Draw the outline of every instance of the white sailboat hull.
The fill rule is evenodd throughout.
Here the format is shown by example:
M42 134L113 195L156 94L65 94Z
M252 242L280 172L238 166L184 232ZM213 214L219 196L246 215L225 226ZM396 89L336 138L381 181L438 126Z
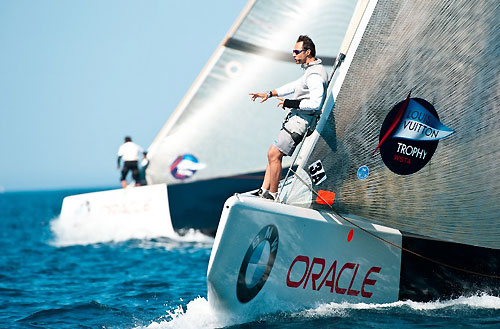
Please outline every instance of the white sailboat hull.
M68 196L63 201L61 213L55 224L60 231L68 231L75 232L70 235L79 240L80 228L85 227L95 232L96 242L125 240L131 238L148 238L162 236L172 236L175 230L182 235L186 230L194 229L210 236L215 236L223 204L228 197L241 190L250 190L258 188L263 178L264 172L257 172L244 175L233 176L173 185L159 184L136 187L132 187ZM89 238L81 236L82 241Z
M239 195L229 198L224 207L208 267L208 301L216 309L239 316L252 316L279 311L291 311L319 305L327 302L382 303L398 301L401 257L401 250L372 237L331 214L267 201L259 198ZM352 220L362 227L400 247L402 237L399 231L357 220Z
M162 236L167 237L174 235L174 230L171 222L166 184L160 184L148 186L133 187L68 196L63 201L60 217L53 224L53 229L57 235L76 244L80 241L87 243L114 241L121 241L133 238L149 238ZM92 239L87 235L92 231Z

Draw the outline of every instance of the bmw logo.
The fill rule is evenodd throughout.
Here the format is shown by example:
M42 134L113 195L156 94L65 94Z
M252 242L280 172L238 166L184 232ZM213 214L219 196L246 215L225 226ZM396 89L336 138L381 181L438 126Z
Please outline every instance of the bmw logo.
M242 303L246 303L252 300L261 290L268 278L272 269L275 259L278 247L278 231L276 226L272 225L267 225L254 238L246 253L240 268L237 282L236 291L238 300Z

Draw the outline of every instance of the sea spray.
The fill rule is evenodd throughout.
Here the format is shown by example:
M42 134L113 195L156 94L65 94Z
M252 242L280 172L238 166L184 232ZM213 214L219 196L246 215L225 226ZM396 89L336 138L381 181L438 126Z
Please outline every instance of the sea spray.
M358 310L374 310L384 312L410 312L421 313L429 311L440 311L447 310L454 311L466 308L492 310L500 310L500 297L492 296L485 294L466 297L462 296L455 299L438 301L422 302L418 302L409 300L383 304L354 303L328 303L322 304L317 307L292 314L293 317L303 317L318 318L336 316L344 316L355 315L351 312Z
M373 324L373 313L380 317L409 316L416 318L422 316L424 320L430 320L434 316L442 316L449 313L460 319L460 314L477 311L495 312L500 309L500 298L483 294L475 296L461 297L456 299L430 302L400 301L386 304L350 303L324 303L315 308L287 314L283 313L266 315L252 320L257 322L263 327L274 327L279 324L283 327L295 328L304 323L310 323L313 318L324 324L338 322L339 318L349 321L354 320ZM172 311L167 311L167 315L145 327L137 328L158 329L176 329L237 327L240 323L245 329L250 323L244 324L244 319L232 318L213 309L205 298L199 297L187 303L185 308L179 306ZM364 316L372 320L363 320Z
M212 328L221 328L235 323L229 318L213 310L212 308L206 299L202 297L199 297L189 302L186 306L186 310L180 306L172 311L167 311L166 320L162 320L159 322L153 322L148 326L139 328L156 329L171 329Z
M198 231L191 229L180 233L163 230L162 226L155 226L138 228L136 223L140 223L140 218L136 221L124 221L119 224L113 223L109 221L101 221L99 217L93 216L87 216L83 218L77 216L62 219L59 215L50 221L50 226L53 236L51 245L58 247L62 247L76 245L86 245L99 243L116 242L120 242L132 239L139 239L147 241L151 239L161 238L165 238L169 239L170 243L165 245L167 249L174 248L180 244L188 242L195 243L200 243L202 248L213 243L213 238L207 236Z

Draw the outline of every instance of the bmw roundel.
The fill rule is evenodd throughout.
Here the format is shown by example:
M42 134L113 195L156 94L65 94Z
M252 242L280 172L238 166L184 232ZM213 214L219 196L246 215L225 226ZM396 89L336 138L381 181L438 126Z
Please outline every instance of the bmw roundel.
M272 225L267 225L257 234L248 248L240 268L237 282L236 291L238 300L242 303L246 303L253 299L261 290L268 278L273 267L278 247L278 231L276 226Z

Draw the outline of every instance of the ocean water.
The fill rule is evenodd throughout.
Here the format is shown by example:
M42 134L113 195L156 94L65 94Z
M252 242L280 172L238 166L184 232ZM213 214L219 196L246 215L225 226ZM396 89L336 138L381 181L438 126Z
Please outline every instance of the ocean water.
M188 232L182 236L135 238L133 228L118 241L109 241L100 234L97 242L94 232L100 228L87 226L59 231L58 217L64 196L88 191L66 191L22 192L0 194L0 328L302 328L400 328L500 328L500 298L484 295L425 303L407 301L381 305L359 304L328 304L294 313L273 314L245 323L226 318L209 307L205 277L213 239L196 232ZM79 237L72 242L74 235Z

